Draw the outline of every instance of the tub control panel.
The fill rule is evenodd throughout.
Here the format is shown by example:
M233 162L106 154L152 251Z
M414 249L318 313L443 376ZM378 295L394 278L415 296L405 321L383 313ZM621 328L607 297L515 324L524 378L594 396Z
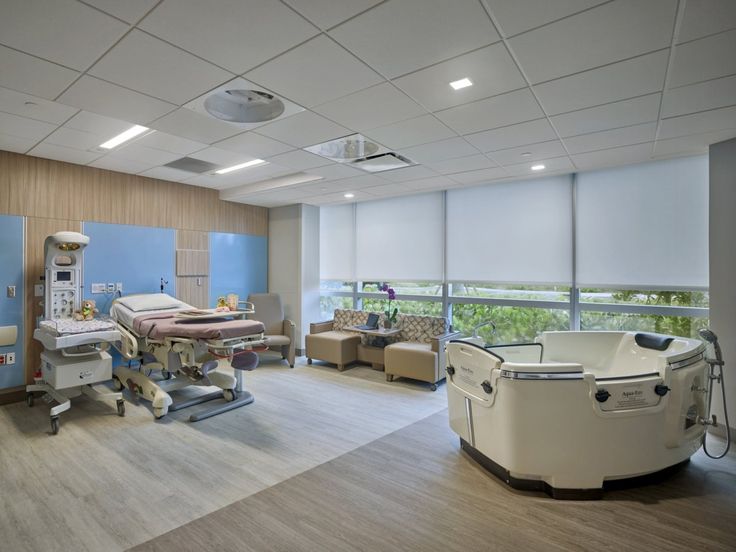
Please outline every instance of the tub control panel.
M654 377L633 381L619 381L608 384L600 381L595 397L602 411L610 411L627 410L651 407L658 405L663 396L661 393L664 387L659 377Z

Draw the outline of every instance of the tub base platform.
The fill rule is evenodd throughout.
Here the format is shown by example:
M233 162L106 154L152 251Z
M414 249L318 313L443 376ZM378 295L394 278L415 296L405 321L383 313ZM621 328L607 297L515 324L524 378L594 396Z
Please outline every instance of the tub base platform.
M605 481L602 488L582 489L556 488L541 480L523 479L512 476L508 470L495 462L476 449L465 440L460 437L460 446L470 457L492 474L506 483L512 488L517 490L543 492L552 498L558 500L602 500L605 491L619 490L660 483L682 469L690 462L690 458L676 464L649 474L620 479Z

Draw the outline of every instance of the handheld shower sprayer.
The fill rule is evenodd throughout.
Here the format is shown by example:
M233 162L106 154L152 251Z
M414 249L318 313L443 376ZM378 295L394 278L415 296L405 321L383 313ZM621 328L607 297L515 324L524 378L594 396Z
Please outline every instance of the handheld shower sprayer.
M707 431L703 436L703 449L706 455L714 459L718 459L722 458L728 453L731 443L730 429L727 410L723 369L724 363L722 356L722 352L716 335L711 329L704 329L699 330L699 334L702 339L713 347L715 358L707 358L705 359L709 366L708 385L708 397L707 414L710 416L713 382L717 381L721 386L723 405L726 433L726 446L723 452L719 455L712 454L707 450L706 439Z

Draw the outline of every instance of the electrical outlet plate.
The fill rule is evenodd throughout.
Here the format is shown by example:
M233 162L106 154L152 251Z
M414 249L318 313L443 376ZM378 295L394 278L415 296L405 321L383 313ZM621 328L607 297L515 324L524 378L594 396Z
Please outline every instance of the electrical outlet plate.
M8 365L12 365L15 364L15 354L14 352L10 352L5 355L6 357L6 362L4 362Z
M43 297L44 295L44 284L35 284L34 287L34 297Z
M114 293L116 288L115 287L115 283L108 283L107 286L107 292L110 293Z

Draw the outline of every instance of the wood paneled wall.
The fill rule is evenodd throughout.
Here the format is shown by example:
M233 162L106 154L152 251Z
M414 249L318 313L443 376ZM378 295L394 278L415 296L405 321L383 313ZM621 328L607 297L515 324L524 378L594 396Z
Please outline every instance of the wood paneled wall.
M184 230L178 230L176 239L177 259L177 295L180 300L199 308L207 308L209 301L209 236L207 232L203 232ZM200 263L187 263L186 267L182 266L185 270L179 271L179 263L180 253L187 257L193 254L199 257Z
M25 354L26 376L29 383L38 364L41 345L32 338L37 316L41 315L40 298L34 297L34 285L44 273L43 245L46 236L62 230L81 231L81 221L89 221L173 228L177 229L177 249L208 250L208 231L268 236L268 209L219 200L219 191L8 152L0 150L0 213L26 216L24 276L25 286ZM177 290L180 298L198 307L207 307L209 284L208 277L177 277Z
M0 213L52 219L88 221L246 234L266 236L268 231L268 208L221 201L216 190L121 173L8 152L0 151Z

